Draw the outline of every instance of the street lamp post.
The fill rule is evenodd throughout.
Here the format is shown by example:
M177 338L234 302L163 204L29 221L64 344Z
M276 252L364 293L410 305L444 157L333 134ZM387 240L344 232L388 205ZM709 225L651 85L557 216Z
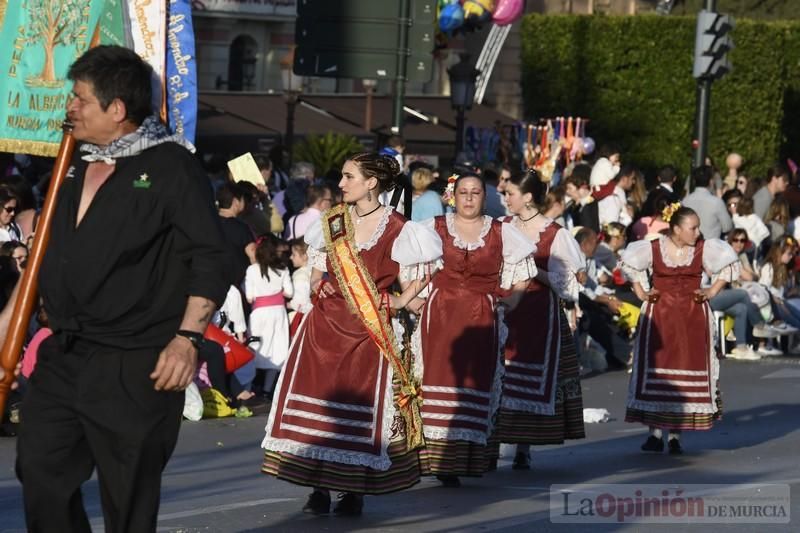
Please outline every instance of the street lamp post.
M366 93L366 101L364 125L364 129L367 133L371 131L373 108L373 97L377 84L377 80L373 79L363 79L362 84Z
M303 87L303 77L295 74L293 70L294 56L294 50L291 50L281 61L281 69L283 90L287 106L287 114L284 144L289 155L289 165L292 161L292 149L294 133L294 121L295 109L301 92Z
M459 62L448 69L448 73L450 81L451 103L452 108L456 111L456 129L455 156L457 157L464 149L465 111L471 109L474 98L476 81L480 71L474 68L470 62L468 54L462 54Z

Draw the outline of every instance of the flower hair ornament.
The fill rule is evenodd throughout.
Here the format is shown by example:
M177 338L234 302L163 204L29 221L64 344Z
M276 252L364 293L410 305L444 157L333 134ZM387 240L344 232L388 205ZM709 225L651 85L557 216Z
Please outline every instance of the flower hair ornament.
M662 217L663 221L668 223L671 221L672 217L677 210L682 206L680 202L675 202L670 204L663 209L662 213Z
M460 176L456 174L450 175L447 180L447 184L443 195L443 199L446 204L452 208L455 207L455 184L459 177Z

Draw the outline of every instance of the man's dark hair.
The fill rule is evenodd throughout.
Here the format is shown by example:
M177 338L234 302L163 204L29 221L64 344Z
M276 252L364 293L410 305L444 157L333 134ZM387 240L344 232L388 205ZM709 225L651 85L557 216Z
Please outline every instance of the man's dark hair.
M226 182L219 187L216 193L216 200L218 208L223 209L229 209L235 199L244 200L246 195L244 189L237 184L232 182Z
M781 163L777 163L767 170L767 182L771 181L774 178L784 178L787 182L791 182L791 174L787 166Z
M677 178L677 169L672 165L665 165L659 170L658 175L658 179L659 183L665 183L670 184L674 182Z
M565 180L565 183L570 182L574 184L578 189L582 186L589 186L592 167L587 164L578 164L573 169L571 176Z
M695 187L708 187L713 177L713 172L712 167L707 165L703 165L692 170L692 180Z
M625 164L621 168L614 178L614 180L618 182L624 177L635 175L638 169L634 166L629 164Z
M154 70L137 53L130 49L118 46L103 45L91 48L73 63L68 72L68 78L73 81L81 81L91 84L102 109L106 111L111 103L117 98L125 104L126 119L138 126L152 113L152 92L151 81Z

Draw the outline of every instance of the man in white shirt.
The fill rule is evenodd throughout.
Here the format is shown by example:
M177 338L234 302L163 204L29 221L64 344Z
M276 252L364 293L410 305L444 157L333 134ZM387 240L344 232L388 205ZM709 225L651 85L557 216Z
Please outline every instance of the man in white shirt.
M598 207L599 222L601 227L611 222L619 222L627 227L632 221L632 217L628 209L627 192L631 190L635 183L636 168L626 165L620 171L614 179L616 183L613 194L600 200Z
M289 240L301 237L305 234L307 230L314 222L320 218L323 211L332 207L333 196L330 188L326 185L312 185L308 187L306 194L306 208L298 214L290 218L284 231L284 239Z

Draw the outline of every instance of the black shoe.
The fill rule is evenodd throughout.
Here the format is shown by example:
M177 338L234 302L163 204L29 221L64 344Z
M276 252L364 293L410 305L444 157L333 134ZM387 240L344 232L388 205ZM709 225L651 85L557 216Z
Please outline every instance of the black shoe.
M672 438L674 439L669 439L668 444L668 450L669 454L674 455L679 455L683 453L683 451L679 439Z
M437 479L441 482L443 487L450 488L460 488L461 484L458 476L452 475L436 475Z
M526 453L518 452L515 456L512 466L512 470L530 470L531 466L530 454Z
M304 512L319 515L324 515L329 514L331 502L330 495L319 491L315 490L310 495L306 503L302 509Z
M662 452L664 449L664 444L663 440L652 435L650 435L645 443L641 446L641 450L648 452Z
M339 496L339 500L332 511L336 514L351 516L359 516L362 514L363 506L363 495L352 493L341 493Z

